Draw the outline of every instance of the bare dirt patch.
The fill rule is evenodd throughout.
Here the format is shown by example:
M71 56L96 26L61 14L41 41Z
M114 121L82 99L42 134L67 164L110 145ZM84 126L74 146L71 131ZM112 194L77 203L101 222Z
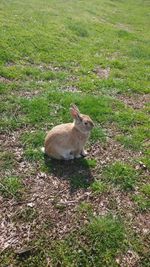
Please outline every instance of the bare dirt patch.
M0 82L7 84L12 82L12 81L4 77L0 76Z
M97 75L99 78L104 79L108 79L110 74L110 68L109 67L105 69L99 66L100 67L95 68L94 71Z
M128 32L132 32L131 27L131 25L124 24L120 23L119 22L116 26L120 29L121 29Z
M140 267L139 262L140 259L139 258L138 254L134 251L130 249L126 252L126 253L119 258L119 256L116 260L116 261L119 265L121 267L127 267L125 266L134 267Z
M23 155L24 153L24 151L22 145L22 144L19 139L21 134L26 131L28 130L25 127L17 131L12 132L2 133L0 136L0 140L1 148L2 152L11 152L14 158L15 163L15 167L13 169L9 170L1 169L1 177L9 175L17 175L21 176L25 173L27 172L29 174L33 169L35 165L34 163L30 164L27 160L26 162Z
M22 62L22 60L20 63L16 63L10 62L6 63L6 65L4 66L8 67L15 66L20 67L24 67L26 66L31 67L35 67L44 71L44 70L48 70L56 72L63 70L64 70L64 68L60 66L56 66L49 64L43 63L37 64L33 62L26 61Z
M65 92L75 92L73 93L82 92L75 86L70 85L69 87L69 85L60 89Z
M27 99L29 99L33 98L42 94L42 91L40 90L28 90L30 91L25 90L21 90L17 91L15 90L11 92L11 95L14 96L23 97Z
M150 94L146 94L140 95L142 94L135 94L129 95L121 94L123 95L118 94L117 96L116 94L116 98L122 101L125 105L130 107L134 109L143 109L147 103L150 103Z
M149 240L150 228L150 214L148 213L144 213L142 214L138 214L134 223L134 227L137 233L142 235L143 236L147 237Z

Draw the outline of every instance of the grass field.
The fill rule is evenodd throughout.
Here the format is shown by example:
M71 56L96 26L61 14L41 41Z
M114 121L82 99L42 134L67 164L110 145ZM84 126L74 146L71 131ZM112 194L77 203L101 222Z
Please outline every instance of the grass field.
M150 267L149 257L150 201L150 78L150 39L149 22L150 4L148 0L85 0L70 1L66 0L30 0L23 1L15 0L1 1L0 6L0 53L1 125L0 210L1 225L0 230L0 266L27 267L81 267ZM82 113L89 114L95 123L87 148L89 154L87 158L68 162L59 162L45 158L40 150L43 145L45 134L53 125L71 121L69 110L70 103L77 104Z

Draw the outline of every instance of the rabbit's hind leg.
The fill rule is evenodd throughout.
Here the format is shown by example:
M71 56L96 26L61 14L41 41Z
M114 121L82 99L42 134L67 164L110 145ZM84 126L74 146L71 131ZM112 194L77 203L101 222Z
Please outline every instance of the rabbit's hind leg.
M77 154L75 157L76 159L77 157L77 159L82 157L82 155L81 154Z
M80 150L76 150L78 151L75 151L74 156L75 154L75 158L77 158L77 159L82 157L81 151Z

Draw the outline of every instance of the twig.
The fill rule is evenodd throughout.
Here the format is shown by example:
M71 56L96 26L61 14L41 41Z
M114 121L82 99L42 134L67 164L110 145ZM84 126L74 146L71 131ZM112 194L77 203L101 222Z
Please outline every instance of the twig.
M36 248L38 247L36 246L32 246L34 247L30 247L24 248L19 250L19 249L15 251L15 253L20 255L26 253L27 253Z
M71 205L79 201L77 200L74 200L70 201L65 201L57 202L56 205Z
M30 239L30 235L31 225L29 225L28 232L27 231L27 235L28 243Z

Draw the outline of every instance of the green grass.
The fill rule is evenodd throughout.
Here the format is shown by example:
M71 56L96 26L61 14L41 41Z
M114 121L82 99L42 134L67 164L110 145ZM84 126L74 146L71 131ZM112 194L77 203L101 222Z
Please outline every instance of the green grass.
M84 160L84 163L82 160L81 158L81 164L83 162L83 167L85 162L87 166L88 165L91 169L92 168L96 167L97 163L98 162L94 159L86 159L86 163Z
M81 213L87 213L87 214L92 216L93 212L92 205L89 203L82 201L84 202L81 202L77 208L77 212L78 211Z
M123 248L123 242L125 238L125 231L122 222L116 219L107 216L105 217L98 217L91 219L90 223L81 230L78 234L76 233L65 240L61 241L54 245L53 249L50 253L51 259L55 267L59 263L63 266L89 266L87 267L94 266L117 266L115 261L115 257Z
M96 141L100 141L104 143L105 141L106 143L106 135L104 131L99 127L101 126L96 126L98 127L94 126L96 127L92 130L91 137L92 138L90 138L92 143L95 143Z
M150 160L149 155L145 155L144 157L140 158L140 163L141 161L143 165L144 164L147 169L150 170Z
M149 139L150 137L150 129L149 124L145 123L144 127L143 125L131 129L129 128L128 130L129 134L125 135L118 136L117 139L119 141L127 148L134 150L143 150L144 142L144 141ZM142 125L142 120L141 123Z
M26 258L21 256L17 257L13 250L3 251L2 266L13 264L18 267L32 266L48 266L47 258L51 260L54 266L85 266L90 267L117 266L115 259L119 255L124 256L124 244L132 249L132 240L130 236L125 241L125 228L129 226L126 210L120 211L114 192L118 192L120 201L124 200L124 196L129 197L135 209L129 212L145 215L149 208L149 181L148 172L150 168L149 138L150 140L149 103L143 103L143 109L134 108L117 99L119 94L125 98L130 96L136 107L136 95L150 94L149 78L150 66L149 2L140 0L114 1L109 0L63 1L46 0L6 1L2 0L0 4L0 94L2 103L0 107L1 117L0 125L2 136L4 151L0 152L1 176L0 192L4 201L8 205L10 197L19 200L26 191L30 194L30 180L28 186L23 184L20 167L21 162L17 160L16 155L19 147L24 150L21 161L27 161L34 169L24 172L26 179L31 176L33 185L39 171L44 172L48 178L41 181L45 183L53 181L56 189L52 192L51 184L49 188L50 196L62 197L61 190L67 187L66 198L84 197L75 207L75 219L80 221L80 228L74 222L67 236L63 236L61 242L56 234L55 241L50 239L40 244L42 235L50 236L47 227L41 226L40 232L32 243L36 242L37 248L29 253ZM95 126L92 131L90 139L87 145L91 154L85 159L81 159L65 163L51 160L44 158L40 149L43 145L46 132L59 123L72 122L69 107L71 103L75 103L83 114L87 114L93 119ZM14 223L31 223L41 215L37 207L32 209L26 207L20 214L16 213L18 217L14 218ZM108 203L106 209L115 217L93 217L97 208L100 199L106 196ZM133 250L139 254L141 266L148 267L147 253L141 253L143 247L147 247L147 240L139 233L143 246L137 244ZM60 221L69 215L69 208L56 204L53 212L62 216ZM121 143L126 157L126 161L131 163L125 163L123 158L118 159L117 151ZM110 73L106 79L96 72L99 68L105 71L110 69ZM11 133L18 137L15 143L11 144ZM88 223L84 226L84 216L88 218ZM122 220L115 218L116 213L121 216ZM133 229L133 240L136 233ZM53 226L57 224L54 219ZM135 168L141 168L138 172Z
M108 166L104 172L104 175L108 181L109 181L115 185L116 185L122 189L125 190L129 190L134 189L138 176L135 170L129 165L122 162L116 162L109 166Z
M150 210L150 184L148 183L143 185L140 188L140 193L134 196L133 195L133 199L137 207L137 209L138 209L143 212L146 211Z
M45 134L45 133L41 131L37 131L35 132L31 132L33 133L27 132L22 134L21 138L20 138L22 143L24 147L24 156L25 156L27 160L31 161L35 161L42 160L43 158L43 154L41 150L41 148L43 145Z
M35 148L39 147L43 145L43 140L45 136L45 133L42 131L37 131L35 132L27 132L23 134L22 134L21 138L21 142L22 142L24 146L27 145L29 145Z
M71 188L73 188L75 190L79 188L85 188L85 189L89 187L90 183L85 175L81 173L82 174L72 174L70 177L70 182Z
M21 179L18 177L12 176L10 177L6 177L2 179L1 178L0 185L0 191L1 195L7 198L11 198L14 197L15 199L19 199L21 197L23 190L23 185Z
M43 159L43 153L44 152L40 151L40 147L39 149L28 148L24 150L24 156L25 156L27 160L32 161L37 161L41 159Z
M94 193L94 194L98 194L107 192L108 190L108 185L105 183L98 180L97 180L92 183L91 188Z
M142 186L141 190L145 195L150 196L150 184L146 184Z
M12 152L8 151L3 151L5 152L0 152L1 164L1 168L5 170L8 169L12 169L15 164L14 156Z
M143 195L139 194L135 196L133 196L133 199L137 207L137 209L138 209L143 212L146 211L150 210L150 199L147 197Z

